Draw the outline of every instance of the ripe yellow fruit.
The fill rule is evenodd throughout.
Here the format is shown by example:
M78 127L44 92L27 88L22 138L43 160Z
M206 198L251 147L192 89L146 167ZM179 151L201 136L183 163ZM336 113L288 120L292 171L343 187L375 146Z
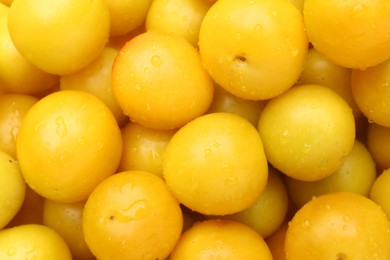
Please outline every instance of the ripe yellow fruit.
M355 123L352 111L344 99L328 88L320 85L303 85L292 88L283 94L269 101L263 110L259 120L258 129L262 138L266 155L269 162L276 168L288 176L303 181L315 181L327 177L336 171L351 152L355 138Z
M25 192L26 186L17 161L7 154L1 151L0 152L0 180L1 178L0 187L0 207L1 211L0 218L0 229L6 226L13 218L17 213L22 205L25 197Z
M169 259L176 260L180 260L184 259L188 260L205 259L254 259L271 260L272 258L269 248L262 237L252 229L245 225L238 222L227 220L208 220L201 222L197 222L182 235L171 255Z
M300 74L307 54L308 44L303 22L303 16L293 4L285 0L218 0L209 10L205 16L201 26L199 37L199 50L205 67L216 82L232 94L245 99L256 100L270 99L284 92L294 85Z
M39 194L48 199L61 202L75 202L85 200L93 189L105 178L115 173L118 166L122 152L122 141L119 127L113 114L103 102L93 95L83 91L63 90L51 94L38 101L27 113L20 128L16 143L17 155L24 178L30 187Z
M99 259L165 259L171 252L181 234L183 226L183 217L178 201L170 192L164 181L156 175L142 171L126 171L112 175L99 184L89 197L85 205L83 214L82 225L86 241L93 254Z
M68 246L61 236L52 229L43 225L33 224L27 224L11 228L0 230L0 258L3 259L47 259L72 260L72 256Z
M390 224L384 212L376 203L364 196L349 192L335 192L324 195L315 198L300 208L289 223L286 235L285 242L286 258L290 260L315 259L321 260L334 259L390 259Z
M261 139L255 127L246 120L236 115L228 113L213 113L204 115L193 120L181 128L173 135L166 148L163 165L163 175L172 192L179 201L192 210L207 215L222 215L236 213L253 205L261 195L266 185L268 176L268 167Z
M214 87L213 82L202 65L199 53L188 41L179 36L162 32L148 31L137 36L129 41L120 51L113 66L112 77L112 86L114 95L123 111L132 120L146 127L160 129L171 129L180 127L206 112L212 100Z
M9 11L8 23L9 31L13 42L20 53L28 60L40 69L49 73L62 75L74 72L85 66L94 60L99 54L108 40L110 21L109 12L104 0L87 1L73 0L58 0L54 1L46 0L37 0L33 1L25 0L14 0Z

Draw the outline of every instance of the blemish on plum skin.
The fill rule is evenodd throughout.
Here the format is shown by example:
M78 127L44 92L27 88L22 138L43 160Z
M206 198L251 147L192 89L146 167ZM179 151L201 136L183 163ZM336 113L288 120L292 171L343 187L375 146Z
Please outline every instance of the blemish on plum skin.
M237 55L234 57L234 61L239 62L246 62L247 59L246 58L244 55Z
M115 220L115 216L111 215L109 218L110 221L114 221Z
M347 256L343 253L338 253L336 256L336 260L343 260L347 259Z

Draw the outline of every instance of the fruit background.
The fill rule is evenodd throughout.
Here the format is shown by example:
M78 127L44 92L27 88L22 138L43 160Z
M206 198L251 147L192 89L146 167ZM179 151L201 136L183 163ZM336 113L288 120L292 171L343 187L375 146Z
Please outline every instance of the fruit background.
M300 259L390 259L390 2L386 0L328 0L40 0L0 0L0 259L154 259Z

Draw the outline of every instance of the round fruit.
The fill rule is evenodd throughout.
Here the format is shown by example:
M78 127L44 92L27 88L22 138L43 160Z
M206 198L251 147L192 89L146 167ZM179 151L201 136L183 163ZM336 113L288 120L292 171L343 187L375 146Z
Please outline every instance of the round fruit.
M107 106L96 97L86 92L69 90L64 90L53 93L39 100L28 112L24 118L16 141L17 155L23 175L27 183L31 188L44 197L55 201L66 202L74 202L85 200L98 183L115 172L118 166L122 152L122 141L120 131L115 118Z
M215 84L214 96L213 100L207 112L208 113L223 112L227 112L235 114L240 116L246 119L255 126L257 126L260 115L267 101L260 101L248 100L240 98L230 93L221 87Z
M364 196L348 192L336 192L317 197L309 202L299 209L290 222L287 231L285 241L286 258L290 260L315 259L321 260L330 259L390 259L390 224L384 212L376 203Z
M24 57L20 53L16 48L9 34L7 21L8 15L4 15L0 17L0 90L13 93L28 94L36 94L50 89L58 84L59 76L50 74L39 69Z
M374 201L379 205L380 205L383 210L386 214L389 220L390 220L390 188L389 190L390 184L390 169L388 169L381 172L381 173L375 181L371 189L370 194L370 198Z
M355 123L352 111L346 102L337 94L328 88L320 85L302 85L293 88L281 95L269 101L263 110L259 120L258 129L262 138L266 155L269 162L276 168L288 176L303 181L315 181L327 177L336 171L351 152L355 138Z
M169 141L175 132L175 130L161 130L148 128L136 123L131 122L121 129L123 142L123 151L119 167L119 171L132 170L143 170L157 175L162 177L163 165L162 167L165 149Z
M42 70L54 74L68 74L76 71L85 66L97 57L108 40L109 34L110 21L109 12L104 0L89 1L71 0L37 0L33 1L25 0L14 0L9 10L8 21L9 32L13 42L20 53L29 61Z
M115 36L128 34L140 26L144 23L152 0L133 0L129 1L119 0L104 0L107 6L110 13L110 35Z
M252 228L264 238L267 238L281 226L286 216L288 208L288 196L286 188L282 178L276 170L270 167L267 184L264 191L256 203L249 208L234 214L226 216L229 219L235 220L247 225Z
M203 259L254 259L271 260L272 256L267 245L261 236L249 227L241 223L227 220L209 220L201 222L197 222L183 234L172 253L170 257L171 260L179 260L184 259L188 260Z
M43 206L43 224L53 229L64 239L68 246L71 252L73 257L84 259L94 259L94 257L90 251L86 243L82 230L82 215L85 203L84 201L80 202L72 203L65 203L57 202L45 199Z
M338 65L350 68L365 68L376 65L390 58L390 35L387 30L390 26L390 6L387 0L377 0L373 1L357 0L344 1L334 0L327 1L319 0L305 0L303 11L304 21L308 36L310 41L316 49Z
M109 177L99 184L89 197L85 205L82 222L82 226L86 241L92 252L99 259L165 259L171 252L181 234L183 226L183 216L178 202L172 195L162 179L153 174L141 171L124 171Z
M374 123L370 123L367 128L367 146L376 164L380 171L382 171L390 168L390 127L385 127L378 125Z
M306 182L308 181L302 181L287 177L285 180L290 199L299 208L316 196L332 192L341 191L345 191L354 192L364 196L368 196L371 188L376 178L377 174L374 160L364 144L356 140L354 145L350 154L339 168L329 176L317 181Z
M19 129L24 118L26 114L29 110L38 100L37 98L29 95L19 94L2 94L0 97L0 150L5 152L12 157L16 159L16 139Z
M299 84L316 84L320 85L325 86L331 89L341 96L348 104L352 109L356 120L361 114L361 113L355 102L354 98L352 94L351 85L351 77L352 69L346 68L336 64L328 59L314 48L310 48L308 52L307 58L302 72L299 79Z
M199 49L204 65L215 81L229 92L241 98L253 100L260 100L272 98L286 91L296 82L302 69L307 53L308 45L304 27L302 15L293 4L285 0L219 0L207 12L202 23L199 35Z
M198 46L199 31L204 17L212 4L212 2L195 0L154 0L151 5L145 23L146 29L149 30L159 31L178 34L190 42L194 46Z
M7 154L1 151L0 152L0 180L1 178L0 187L0 207L1 211L0 218L0 229L6 226L13 218L17 213L21 207L25 197L25 192L26 186L23 178L17 161Z
M60 235L50 228L42 225L32 224L28 224L6 229L0 230L0 258L3 259L15 260L24 259L45 259L68 260L72 260L72 256L66 243Z
M386 127L390 127L390 59L376 66L362 70L353 70L351 75L352 93L358 107L369 121Z
M112 76L111 74L114 61L118 53L117 49L109 47L105 47L100 54L92 63L72 74L61 76L60 81L60 90L76 90L85 91L94 95L104 102L111 110L116 118L119 125L122 126L128 121L128 117L124 115L113 94L112 89Z
M245 119L231 113L212 113L197 118L179 129L173 136L166 147L163 165L163 175L168 185L177 199L190 209L208 215L222 215L236 213L253 205L258 199L266 186L268 174L268 167L261 139L255 128Z
M141 34L126 43L119 53L114 64L112 74L112 80L113 93L124 113L133 121L150 128L163 129L171 129L180 127L195 118L206 112L212 100L214 87L213 82L202 65L199 54L191 44L179 36L166 33L149 31Z

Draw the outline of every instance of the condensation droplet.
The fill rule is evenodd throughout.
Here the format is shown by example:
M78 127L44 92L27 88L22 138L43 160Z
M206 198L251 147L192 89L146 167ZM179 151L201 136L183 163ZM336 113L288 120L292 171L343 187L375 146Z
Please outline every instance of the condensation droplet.
M9 247L11 248L8 248L7 253L8 256L12 256L16 254L17 250L13 247Z
M312 150L312 145L310 144L305 143L303 147L303 153L305 153L306 154L311 152Z
M156 67L160 66L162 64L162 60L160 56L156 55L153 55L151 59L151 64Z
M365 6L362 4L357 4L353 7L353 11L358 12L359 12L365 9Z
M224 180L226 181L224 182L225 186L230 187L234 187L238 182L238 181L237 177L230 177Z
M105 225L107 223L107 219L104 217L100 217L98 221L100 225Z
M98 150L103 149L104 145L105 144L101 142L97 142L97 149L100 149Z
M141 85L138 83L137 82L134 86L134 89L138 91L141 90Z
M257 33L261 32L262 30L262 25L260 24L256 24L254 28L254 32Z
M311 224L309 220L304 220L303 223L303 228L307 230L311 228Z
M138 200L129 205L128 207L122 210L116 210L115 213L115 219L119 222L125 222L144 219L150 215L151 209L150 205L149 204L146 200Z
M231 164L227 163L225 164L223 164L220 166L221 170L222 170L227 173L229 173L233 171L233 166Z
M56 131L59 136L64 137L67 135L67 129L64 118L63 117L59 117L57 118L56 119Z
M359 232L363 231L362 230L361 226L357 225L356 227L356 231Z
M285 138L286 137L290 136L290 131L286 129L282 132L282 134Z
M350 221L350 217L348 215L344 215L343 219L345 222L349 222Z
M212 154L212 151L210 149L206 149L204 152L204 157L207 158Z

